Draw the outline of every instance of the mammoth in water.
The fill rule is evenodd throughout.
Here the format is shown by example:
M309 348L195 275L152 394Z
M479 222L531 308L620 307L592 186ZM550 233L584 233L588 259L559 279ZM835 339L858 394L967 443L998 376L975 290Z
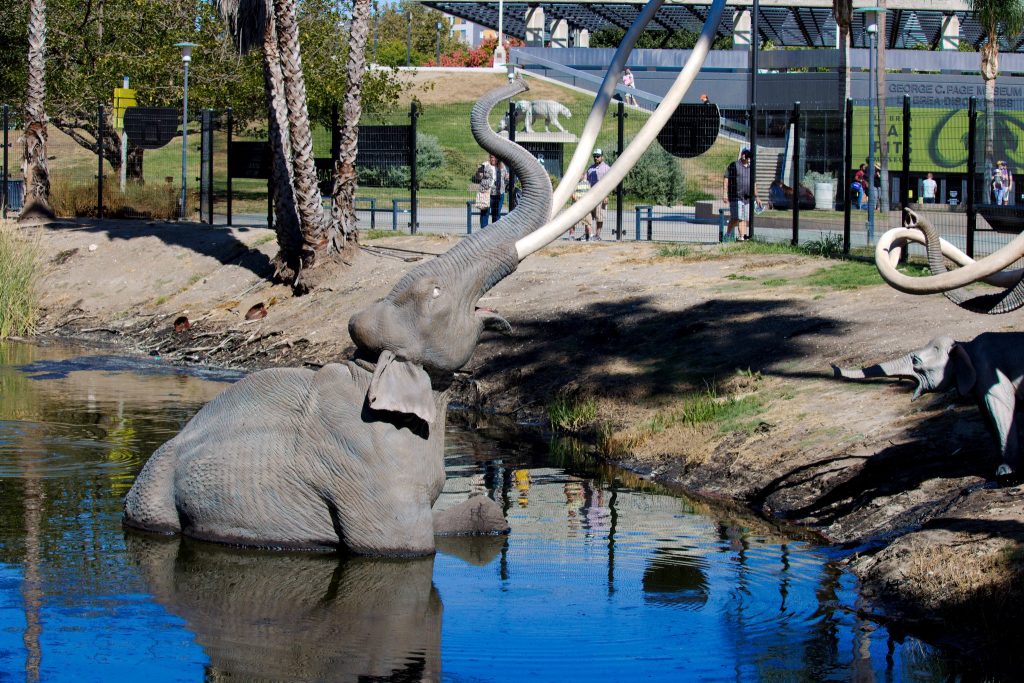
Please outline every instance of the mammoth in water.
M1017 400L1020 396L1024 374L1024 333L983 333L970 342L959 342L945 336L933 339L926 346L894 359L861 369L845 369L832 365L835 376L850 379L882 377L895 377L911 379L917 382L913 400L925 392L942 392L956 387L961 395L974 397L987 416L998 440L1002 461L996 473L998 478L1007 478L1021 473L1019 442L1019 420L1016 414Z
M508 322L475 306L483 294L516 269L520 261L560 236L607 196L629 171L669 119L702 65L724 10L724 0L714 0L697 46L662 102L609 171L584 198L559 214L576 184L563 182L553 193L547 173L526 150L495 134L487 123L493 106L528 89L520 78L487 94L472 108L471 131L481 147L506 161L523 183L523 198L513 211L485 231L470 236L437 259L409 271L383 300L354 315L348 329L358 351L352 359L319 369L270 369L250 375L209 403L172 439L153 453L126 498L123 519L126 526L246 546L343 549L370 555L420 555L435 552L435 534L498 533L509 529L495 503L480 495L438 516L431 511L444 483L444 426L452 373L468 362L485 327L509 330ZM577 179L587 164L606 111L630 50L664 0L652 0L639 14L612 61L564 177Z

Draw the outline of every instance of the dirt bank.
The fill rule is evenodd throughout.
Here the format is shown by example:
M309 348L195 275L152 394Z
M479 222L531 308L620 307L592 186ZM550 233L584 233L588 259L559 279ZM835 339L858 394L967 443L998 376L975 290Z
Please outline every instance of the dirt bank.
M962 312L939 296L910 297L881 284L839 291L806 278L838 262L785 254L754 254L740 248L694 247L686 257L661 257L650 244L583 244L560 242L535 255L481 301L506 316L515 328L510 338L488 334L457 382L459 401L537 421L558 395L597 405L589 438L605 456L655 479L707 496L741 501L768 515L810 526L847 551L846 560L863 581L873 610L952 638L962 647L984 649L983 633L1003 631L1016 599L1024 524L1023 488L994 488L989 479L997 464L995 449L977 409L944 394L910 402L911 387L889 381L861 384L835 381L828 364L859 365L910 350L940 333L966 340L983 331L1020 330L1020 315L987 318ZM372 242L334 286L300 298L266 282L275 245L267 230L116 222L59 224L31 229L45 261L41 333L107 341L170 361L252 367L325 363L348 353L347 320L353 312L383 295L405 270L450 246L450 239L401 237ZM741 406L711 426L683 418L689 397L702 394L716 403ZM262 302L267 317L245 320L246 312ZM172 322L184 315L192 328L175 334ZM952 615L956 627L934 630Z

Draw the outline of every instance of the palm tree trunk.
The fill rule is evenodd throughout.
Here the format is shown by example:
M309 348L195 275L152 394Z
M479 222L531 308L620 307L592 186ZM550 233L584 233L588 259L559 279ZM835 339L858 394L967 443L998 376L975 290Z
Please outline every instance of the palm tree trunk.
M268 134L272 153L271 168L275 215L275 229L279 250L275 259L276 275L284 280L294 280L301 268L302 239L292 182L293 174L287 103L285 97L284 81L278 48L278 39L275 22L272 15L268 15L264 30L264 74L268 107Z
M293 168L293 181L303 243L303 269L315 265L317 256L324 248L327 241L323 227L323 210L312 150L312 139L309 121L294 0L274 0L274 11L285 94L288 107L288 116Z
M340 134L340 146L332 195L330 236L334 249L342 250L350 243L358 243L358 233L357 218L354 205L357 186L357 176L355 166L357 150L359 120L362 112L361 97L366 62L365 49L369 32L369 22L371 7L371 0L355 0L349 34L349 52L347 68L348 87L343 105L343 122ZM336 244L340 236L342 244Z
M887 43L886 12L882 11L878 13L878 34L876 72L877 88L876 97L878 104L878 122L879 160L881 169L879 207L882 214L882 229L888 229L889 193L889 162L888 123L886 115L886 97L887 87L886 83L885 58ZM886 5L886 0L879 0L879 6L884 9Z
M842 132L841 140L844 145L848 132L846 128L846 102L850 95L850 71L849 67L850 49L850 28L852 21L852 5L851 0L833 0L833 13L838 27L837 48L839 52L838 83L838 110L841 122L840 128ZM844 192L844 197L849 191L849 182ZM852 169L845 169L844 173L849 173Z
M981 73L985 87L985 167L987 173L992 167L995 160L994 144L995 122L995 92L996 80L999 70L998 36L994 30L987 35L987 42L980 48L981 58Z
M25 184L25 199L20 218L54 218L49 202L50 182L47 164L47 119L45 111L45 70L46 0L29 0L28 40L29 44L24 136L23 169Z

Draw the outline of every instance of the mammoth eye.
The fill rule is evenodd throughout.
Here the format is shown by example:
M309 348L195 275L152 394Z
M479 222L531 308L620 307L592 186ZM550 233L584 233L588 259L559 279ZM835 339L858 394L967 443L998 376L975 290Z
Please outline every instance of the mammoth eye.
M435 298L439 297L441 292L440 288L435 286L432 291L432 297Z

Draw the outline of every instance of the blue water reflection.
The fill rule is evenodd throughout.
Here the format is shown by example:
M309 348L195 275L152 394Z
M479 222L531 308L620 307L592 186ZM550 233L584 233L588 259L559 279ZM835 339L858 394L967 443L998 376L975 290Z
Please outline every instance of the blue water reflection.
M0 345L0 672L30 681L376 680L514 681L751 680L946 680L959 669L947 656L912 639L897 641L883 627L856 617L857 585L815 545L781 536L759 520L725 513L674 495L617 471L595 466L570 447L474 422L450 426L447 450L449 479L438 505L451 506L474 494L491 495L504 509L513 531L508 537L440 540L437 558L403 561L339 558L331 555L253 552L194 542L124 533L120 525L121 500L147 456L226 384L173 372L135 371L131 362L104 357L94 367L83 354L21 345Z

